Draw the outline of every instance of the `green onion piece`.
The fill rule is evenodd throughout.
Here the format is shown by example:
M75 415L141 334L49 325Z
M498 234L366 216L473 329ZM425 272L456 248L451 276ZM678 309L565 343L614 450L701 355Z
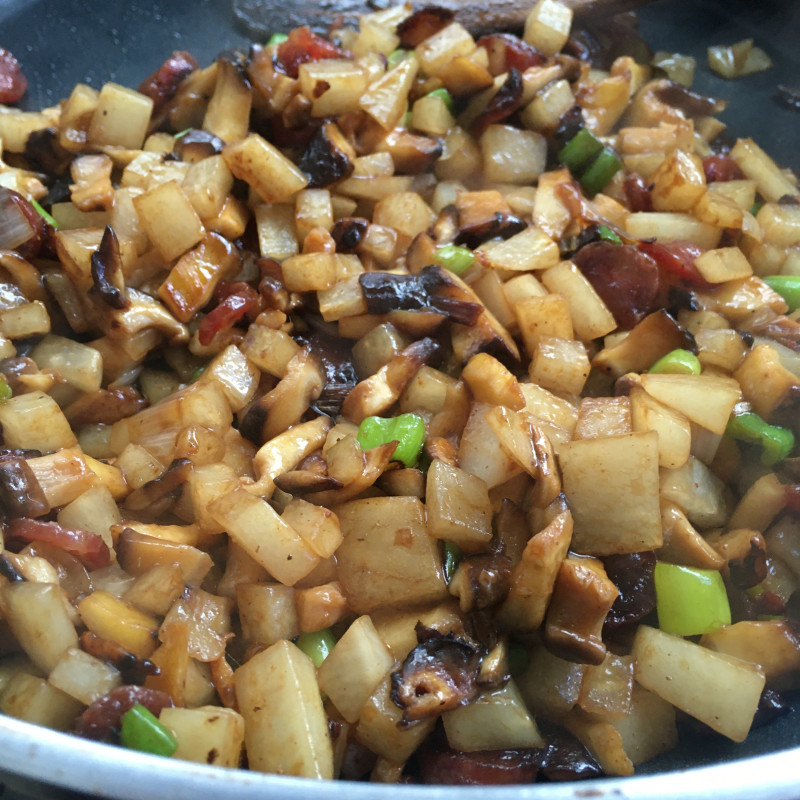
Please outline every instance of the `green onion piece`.
M437 97L441 98L450 113L454 115L455 107L455 103L453 97L446 88L440 88L430 92L425 96L430 97Z
M403 61L410 55L410 51L400 48L399 48L390 53L387 59L387 68L391 69L395 67Z
M582 166L586 164L603 150L602 142L586 128L582 128L561 150L558 155L559 160L574 173L578 172Z
M668 353L656 361L650 369L649 373L666 374L689 374L700 375L702 368L699 359L692 352L682 349L677 349Z
M764 202L759 201L755 201L750 209L750 213L754 216L756 216L762 207Z
M174 139L179 139L183 137L191 131L192 129L191 127L183 129L179 132L175 133L173 136Z
M726 589L721 575L718 571L692 568L661 562L657 562L654 575L658 619L660 629L668 633L683 636L699 635L711 632L731 623L731 614Z
M331 630L326 628L312 633L302 633L296 638L295 643L299 649L309 656L316 667L320 667L322 663L334 648L336 640Z
M530 658L528 650L525 646L516 640L509 641L508 656L509 671L513 678L525 672L530 662Z
M782 296L789 306L790 313L800 308L800 275L774 275L764 277L763 280L775 291Z
M58 230L58 224L51 214L44 209L34 198L30 198L30 203L43 219L56 230Z
M747 412L733 416L727 424L726 433L739 440L757 444L762 447L761 460L762 464L769 466L779 463L789 455L794 447L794 435L790 429L771 425L754 412Z
M460 275L467 271L473 264L475 260L472 251L465 247L456 245L446 245L437 249L434 255L434 259L435 263L443 267L456 274Z
M412 413L406 413L393 418L367 417L361 423L356 437L364 450L369 449L397 440L398 445L392 456L393 460L399 460L407 467L412 467L416 465L425 440L425 430L423 418Z
M578 179L587 194L593 195L599 192L614 176L623 166L619 157L611 147L605 147Z
M140 704L136 704L122 716L120 737L122 745L128 748L162 756L170 756L177 750L178 744L171 732L145 707Z
M191 376L191 383L197 380L201 377L205 370L207 366L198 366L193 372Z
M600 225L597 230L600 239L611 243L622 244L622 240L618 234L606 225Z
M458 545L450 541L443 541L443 548L442 563L445 580L448 585L453 577L459 564L463 558L463 554Z
M412 112L409 109L404 115L402 121L402 127L407 129L411 128L413 116Z
M13 391L4 376L0 376L0 403L3 403L10 399L13 395Z
M284 33L273 33L270 38L267 42L267 46L278 45L288 40L288 35Z

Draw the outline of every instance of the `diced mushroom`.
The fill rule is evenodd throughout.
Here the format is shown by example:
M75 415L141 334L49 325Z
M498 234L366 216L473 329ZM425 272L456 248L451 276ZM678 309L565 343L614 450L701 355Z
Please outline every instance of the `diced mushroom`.
M617 588L608 577L599 559L568 557L561 564L547 613L544 641L550 651L562 658L580 663L599 664L605 659L606 649L601 636L604 620L619 593Z
M323 188L350 176L354 169L355 152L336 124L331 121L321 126L312 137L298 163L299 168L308 175L310 188Z

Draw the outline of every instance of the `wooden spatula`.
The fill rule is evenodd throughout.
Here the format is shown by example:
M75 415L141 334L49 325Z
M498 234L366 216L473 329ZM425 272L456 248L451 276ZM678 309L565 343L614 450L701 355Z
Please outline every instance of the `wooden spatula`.
M276 32L284 32L300 25L309 25L316 30L325 31L334 23L356 24L359 16L389 6L393 0L233 0L233 8L238 19L253 33L263 36ZM533 0L429 0L413 0L414 8L426 5L435 5L453 10L458 21L475 34L521 29L527 14L533 4ZM649 0L561 0L572 8L576 17L583 19L628 11L645 5Z

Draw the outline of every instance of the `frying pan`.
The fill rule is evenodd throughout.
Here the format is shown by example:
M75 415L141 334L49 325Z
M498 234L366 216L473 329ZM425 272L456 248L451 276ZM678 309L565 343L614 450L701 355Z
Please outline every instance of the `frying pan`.
M152 757L91 743L0 716L0 795L4 799L71 800L97 796L128 800L313 800L364 800L470 800L470 796L489 800L576 800L580 798L661 800L710 798L800 800L800 700L793 712L773 724L753 731L746 743L740 745L714 738L684 740L680 748L637 768L637 777L573 783L490 788L408 787L328 783L234 771ZM99 88L106 79L135 87L175 49L189 50L205 65L226 49L247 47L251 36L235 17L229 0L134 0L124 5L108 0L0 0L0 46L11 49L21 62L31 87L22 105L31 109L56 103L80 80ZM777 100L778 83L800 88L800 3L792 0L664 0L641 10L641 27L646 39L657 49L687 53L698 58L697 90L728 99L732 105L722 116L733 136L750 135L784 166L800 169L800 113L782 107ZM728 82L714 75L704 66L707 45L731 43L750 36L772 56L775 66L771 71ZM291 23L277 18L273 30L283 30Z

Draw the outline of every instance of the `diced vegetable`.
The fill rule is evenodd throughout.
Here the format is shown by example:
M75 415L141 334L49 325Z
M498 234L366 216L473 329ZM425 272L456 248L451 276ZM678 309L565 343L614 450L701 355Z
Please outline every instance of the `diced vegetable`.
M310 633L301 633L295 641L297 647L309 657L318 669L336 645L336 640L329 628Z
M795 439L792 431L787 428L768 424L758 415L753 412L746 412L732 416L725 431L735 439L760 445L762 463L768 466L776 464L788 457L794 448Z
M416 466L425 438L425 429L423 419L416 414L406 413L393 418L367 417L360 423L357 436L360 445L366 450L395 441L399 442L392 457L402 462L408 467Z
M136 704L123 715L120 733L120 738L123 746L140 751L162 756L170 756L177 750L178 744L171 732L144 706L140 704Z
M435 263L459 275L467 271L473 264L475 259L471 251L466 247L455 245L445 245L435 251L434 257Z
M654 576L657 601L657 610L660 630L683 637L708 633L731 623L731 613L724 583L719 572L681 566L659 561L656 565Z
M676 349L663 356L651 367L649 371L656 374L687 374L698 375L702 372L702 367L698 357L689 351L681 349Z

